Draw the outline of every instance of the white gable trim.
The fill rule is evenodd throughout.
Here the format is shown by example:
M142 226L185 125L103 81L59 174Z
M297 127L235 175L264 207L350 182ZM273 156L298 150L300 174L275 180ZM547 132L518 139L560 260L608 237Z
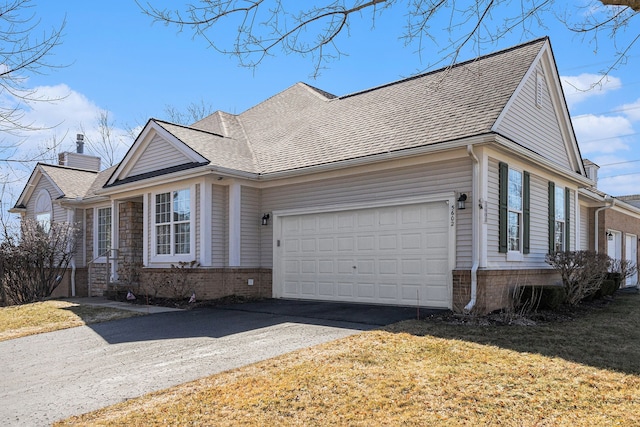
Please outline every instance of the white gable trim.
M569 115L557 69L549 41L547 40L501 112L491 129L496 133L511 108L523 91L525 86L534 73L536 73L538 64L543 68L545 77L553 105L565 146L569 161L574 171L586 176L577 140L574 133L572 123Z
M51 195L52 200L56 199L59 197L64 196L64 194L57 184L46 174L40 164L38 164L27 182L23 191L16 203L15 206L26 205L31 198L41 179L46 179L56 191L59 194L55 195Z
M134 167L152 140L157 134L194 163L207 163L207 159L192 149L154 121L150 120L147 124L121 162L107 182L107 185L111 185L118 180L126 178Z

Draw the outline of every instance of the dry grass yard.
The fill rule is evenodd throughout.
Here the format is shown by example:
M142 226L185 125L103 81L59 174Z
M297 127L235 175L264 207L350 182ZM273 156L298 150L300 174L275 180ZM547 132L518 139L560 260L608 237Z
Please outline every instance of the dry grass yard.
M83 325L139 315L139 313L104 307L85 305L58 300L47 301L17 306L0 307L0 341L41 333L70 328Z
M622 294L607 306L593 306L580 310L568 319L530 326L485 325L480 322L452 322L442 319L403 322L381 330L367 332L147 395L61 422L56 425L142 426L229 425L300 425L311 426L432 425L581 426L640 425L640 294Z

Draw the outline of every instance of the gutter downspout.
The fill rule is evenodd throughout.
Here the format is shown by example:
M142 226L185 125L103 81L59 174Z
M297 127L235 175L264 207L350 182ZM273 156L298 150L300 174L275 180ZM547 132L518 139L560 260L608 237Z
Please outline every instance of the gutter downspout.
M71 283L71 296L74 297L76 296L76 270L75 253L71 258L70 262L71 270L70 285ZM72 208L67 210L67 220L69 224L75 224L75 210L76 209Z
M477 293L477 271L479 267L479 248L480 240L479 236L480 228L479 218L480 212L478 207L472 205L473 210L472 215L472 260L473 262L471 270L471 298L469 302L464 308L464 312L470 312L474 307L476 303ZM480 195L479 184L479 160L473 151L473 147L470 143L467 147L467 152L473 161L472 186L472 198L476 198Z
M608 209L612 208L615 204L615 199L610 196L605 196L604 203L611 203L595 210L594 227L595 228L594 235L594 250L597 254L599 252L598 248L599 240L599 235L598 231L599 225L599 212Z

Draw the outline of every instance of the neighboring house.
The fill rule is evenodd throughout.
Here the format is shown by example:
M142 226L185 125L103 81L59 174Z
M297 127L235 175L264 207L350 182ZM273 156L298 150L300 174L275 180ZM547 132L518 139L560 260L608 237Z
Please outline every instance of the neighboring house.
M585 169L566 106L549 39L544 38L440 70L344 96L335 96L301 82L238 115L219 112L187 127L151 118L119 165L102 172L72 162L62 166L38 165L13 210L30 217L48 214L54 219L80 222L84 241L75 259L75 287L69 293L99 295L107 289L107 280L128 284L133 276L147 290L166 279L168 269L179 262L198 261L199 267L189 270L191 286L200 300L233 294L447 308L485 312L506 306L509 290L520 283L555 284L559 276L544 261L549 251L585 249L594 242L595 214L602 223L610 199L597 192ZM621 202L620 214L637 219L640 210ZM77 163L83 157L66 153ZM620 230L605 222L606 230Z

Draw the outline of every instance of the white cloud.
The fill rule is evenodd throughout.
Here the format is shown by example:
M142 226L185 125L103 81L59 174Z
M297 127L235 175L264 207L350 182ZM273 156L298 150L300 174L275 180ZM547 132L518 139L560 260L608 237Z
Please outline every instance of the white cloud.
M607 178L604 174L599 178L598 185L598 189L613 196L618 196L638 194L638 181L640 174L632 173L625 175L623 174L614 176Z
M619 78L611 76L604 76L595 74L584 73L576 76L561 76L560 78L569 110L577 104L586 100L592 97L604 95L611 91L618 89L623 85Z
M635 101L634 103L624 104L620 107L622 111L630 120L635 121L640 121L640 98Z
M573 125L580 148L583 155L591 153L615 153L621 150L628 150L631 149L623 136L632 134L634 131L631 123L627 118L620 116L604 116L598 115L586 114L572 118Z
M20 122L37 129L23 132L19 135L4 135L0 141L0 159L19 160L36 158L48 162L55 162L59 151L75 151L76 133L85 133L87 141L100 141L97 121L101 112L107 112L82 94L62 84L54 86L43 86L34 88L36 98L50 100L46 102L30 102L25 105L16 98L4 96L0 100L2 107L21 105L24 115ZM2 204L14 203L36 162L20 163L0 161L0 176L5 184ZM115 161L119 161L132 143L132 139L126 131L114 125L111 131L112 138L117 144ZM51 147L55 142L60 144L43 158L39 156L46 147ZM85 153L94 154L89 146L85 145ZM15 148L5 149L2 148L16 145ZM103 167L108 166L103 158Z

